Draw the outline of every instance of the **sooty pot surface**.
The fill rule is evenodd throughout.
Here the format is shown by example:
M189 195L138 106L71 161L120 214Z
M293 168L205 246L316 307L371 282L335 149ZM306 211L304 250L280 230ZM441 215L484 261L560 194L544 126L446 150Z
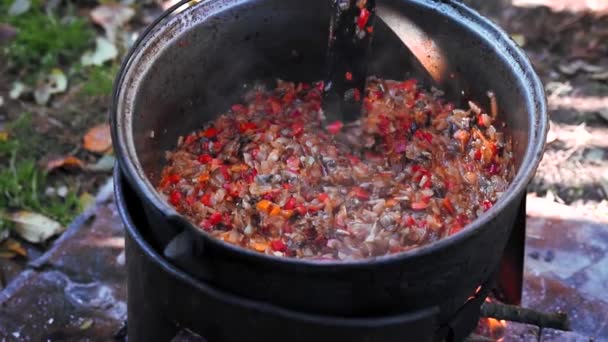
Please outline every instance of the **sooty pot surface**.
M171 238L183 231L188 232L196 243L187 250L189 269L206 282L243 296L305 311L355 316L385 314L438 305L447 317L463 304L476 287L488 279L498 264L514 221L518 205L541 156L546 130L546 111L543 90L527 59L506 34L465 6L457 2L422 0L379 0L380 10L376 26L370 73L384 78L401 79L413 76L432 83L395 33L382 23L383 13L407 17L433 38L435 44L446 56L445 81L439 86L459 105L473 98L488 109L487 90L495 91L500 111L499 119L506 123L508 134L513 138L517 175L510 189L493 208L460 233L425 247L397 255L353 262L318 262L282 259L244 250L210 238L178 216L154 191L164 160L164 152L175 147L178 136L189 133L227 109L243 93L244 85L258 80L271 81L277 78L296 81L315 81L323 78L330 8L328 0L212 0L203 2L163 21L144 36L125 63L116 85L112 116L113 136L120 166L127 180L144 203L156 238L157 248L162 249Z

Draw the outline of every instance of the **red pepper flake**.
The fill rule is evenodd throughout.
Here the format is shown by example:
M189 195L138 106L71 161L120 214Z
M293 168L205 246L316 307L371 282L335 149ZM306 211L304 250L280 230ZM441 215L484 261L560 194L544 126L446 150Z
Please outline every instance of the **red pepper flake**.
M290 190L292 187L292 185L288 183L283 183L282 186L282 188L286 190Z
M325 200L327 200L329 196L325 193L320 193L317 197L320 202L325 202Z
M198 157L198 161L203 164L207 164L213 160L213 157L211 155L207 154L203 154Z
M282 98L282 102L287 105L291 104L294 100L296 96L294 92L287 92Z
M182 193L180 191L176 190L175 190L170 194L169 198L169 202L174 206L178 206L180 203L183 197Z
M456 219L458 223L462 226L466 226L469 222L469 220L467 216L463 214L459 214Z
M253 159L257 159L257 157L259 153L259 149L257 148L253 149L251 152L251 156L252 154Z
M177 174L170 174L168 177L168 182L171 184L176 184L181 180L181 176Z
M197 137L194 135L188 135L185 139L184 141L185 145L191 145L195 140L196 142Z
M427 141L430 145L432 142L432 134L429 133L422 130L418 130L415 132L415 136L419 139Z
M303 133L304 129L304 124L301 122L296 122L292 124L292 132L295 137L299 136Z
M283 208L285 210L292 210L296 208L296 200L294 197L290 197L284 205Z
M269 193L265 193L262 197L264 199L268 201L269 201L273 202L275 197L275 193L273 192L267 192Z
M193 196L187 196L186 199L186 203L191 206L196 202L196 198Z
M257 171L255 168L251 168L244 172L242 176L243 180L247 183L250 184L254 182L255 178L257 175Z
M270 246L272 249L272 250L280 252L285 252L287 249L287 247L283 241L278 239L270 242Z
M297 205L295 209L300 215L305 215L308 211L308 210L304 205L300 204L301 205Z
M319 81L321 82L317 82L315 87L317 87L315 88L321 92L325 91L324 90L324 81Z
M209 222L210 223L215 226L215 225L219 224L222 220L222 214L219 212L214 212L209 218L208 220Z
M239 124L239 131L242 133L244 133L248 131L255 131L257 128L256 124L252 122L245 122Z
M416 88L418 81L415 79L409 79L397 85L396 88L401 89L408 91L412 91L412 90L416 89Z
M366 8L362 8L360 12L359 16L357 20L357 25L360 29L364 30L369 20L371 14L370 13Z
M212 127L210 127L203 132L203 136L207 138L212 138L216 136L219 132L216 128Z
M369 34L373 33L374 29L374 27L372 26L368 26L366 29L368 33L371 33Z
M200 202L206 206L209 207L211 206L211 197L212 197L211 193L206 193L201 197Z
M411 208L418 211L426 209L428 207L428 203L425 203L424 201L422 202L416 202L411 204Z
M336 121L326 126L327 130L330 134L335 135L339 133L343 127L343 123L339 121Z
M450 214L453 215L455 214L455 210L449 198L447 197L446 196L443 200L443 205Z
M423 188L427 188L425 189L431 188L432 184L432 182L429 176L429 179L423 184Z
M463 225L462 225L457 221L455 221L452 225L449 231L449 235L453 235L459 232L463 229Z
M350 72L346 72L345 75L345 79L349 81L352 81L353 77L353 74Z
M220 170L225 180L231 180L231 177L228 166L224 165L220 167Z
M270 98L269 101L271 109L271 113L274 114L279 114L282 110L282 106L280 102L280 101L274 98Z
M361 93L358 88L357 90L356 88L354 89L353 90L353 97L356 102L362 101L361 100Z
M351 164L352 165L356 165L360 163L361 163L361 159L353 155L348 154L350 155L347 156Z
M295 118L303 116L302 115L302 113L298 110L296 109L292 111L290 115Z
M231 107L231 108L234 113L239 114L248 114L249 111L247 107L241 104L236 104Z
M482 157L482 153L480 149L478 149L475 151L474 158L476 161L480 161Z
M229 228L233 227L232 226L232 222L231 215L228 213L224 213L222 217L222 224Z
M482 202L482 206L484 210L484 212L487 211L492 208L493 205L491 201L487 200L485 200Z
M414 218L410 215L406 215L408 216L404 217L404 220L403 220L407 226L412 226L416 224L416 222Z
M360 187L354 187L351 191L351 195L360 200L368 200L370 197L368 192L364 189Z

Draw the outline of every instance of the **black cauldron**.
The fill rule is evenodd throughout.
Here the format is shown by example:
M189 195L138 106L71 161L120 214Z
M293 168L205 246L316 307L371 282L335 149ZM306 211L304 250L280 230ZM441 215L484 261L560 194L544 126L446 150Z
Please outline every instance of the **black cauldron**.
M459 233L427 246L399 254L351 262L321 262L280 258L249 251L212 238L176 213L155 190L164 161L164 151L174 148L178 137L191 132L229 107L243 92L243 84L280 79L310 82L323 79L330 10L330 0L209 0L189 7L177 14L171 9L142 35L125 60L115 85L111 116L112 134L120 170L137 199L143 206L152 247L162 252L170 242L180 245L179 252L169 255L170 261L211 286L242 297L304 312L351 317L372 317L437 307L443 320L451 317L480 284L484 284L497 269L526 188L542 156L547 128L546 104L542 85L524 54L503 31L460 2L443 0L380 0L370 73L384 78L399 79L418 77L428 84L433 82L394 31L383 20L383 16L406 17L428 34L446 57L441 86L451 101L461 105L472 99L488 108L487 90L496 94L500 111L499 119L507 124L507 133L513 138L516 176L508 191L495 206Z

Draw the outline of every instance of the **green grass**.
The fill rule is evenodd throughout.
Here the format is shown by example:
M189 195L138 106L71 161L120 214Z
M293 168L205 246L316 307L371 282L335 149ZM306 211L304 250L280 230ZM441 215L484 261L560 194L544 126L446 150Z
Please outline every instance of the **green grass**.
M1 211L20 210L27 210L45 215L65 225L69 224L82 209L77 194L70 190L65 198L50 198L43 193L48 184L47 174L39 169L36 156L37 152L33 145L40 144L42 137L33 134L31 126L31 115L23 114L19 119L8 125L9 138L5 141L0 141L0 230L10 228L11 223L1 218L8 213Z
M97 97L98 96L109 96L112 90L114 79L118 71L118 64L110 64L112 65L94 66L90 68L87 68L88 76L83 86L81 94L87 96Z
M29 11L19 16L8 16L8 10L14 0L0 0L0 22L4 22L16 27L19 33L15 39L5 46L4 53L8 56L11 69L18 71L35 72L46 71L61 64L68 64L78 59L87 48L91 46L93 42L94 32L87 20L69 14L61 18L52 13L46 13L41 0L34 0Z

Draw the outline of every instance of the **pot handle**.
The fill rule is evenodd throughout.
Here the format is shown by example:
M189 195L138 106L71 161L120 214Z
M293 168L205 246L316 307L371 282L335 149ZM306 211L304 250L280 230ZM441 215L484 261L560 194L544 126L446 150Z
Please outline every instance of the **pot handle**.
M163 255L179 267L194 276L201 280L208 281L212 278L211 273L203 257L204 245L202 239L189 229L190 223L183 217L176 215L172 215L167 218L169 225L180 232L172 238L163 249Z

